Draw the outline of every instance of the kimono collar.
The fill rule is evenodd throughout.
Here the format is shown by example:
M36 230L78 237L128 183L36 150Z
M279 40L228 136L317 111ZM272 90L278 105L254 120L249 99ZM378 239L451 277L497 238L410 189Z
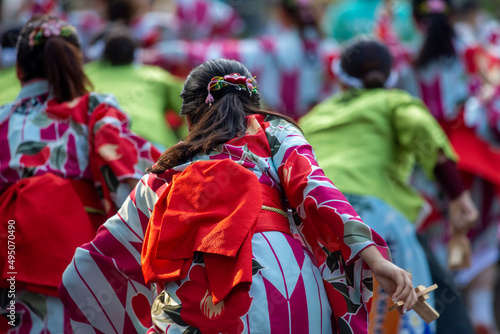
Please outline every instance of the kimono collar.
M25 85L21 88L20 92L16 99L17 100L22 100L28 98L39 96L45 94L49 92L49 84L47 80L37 80L31 83L29 83Z

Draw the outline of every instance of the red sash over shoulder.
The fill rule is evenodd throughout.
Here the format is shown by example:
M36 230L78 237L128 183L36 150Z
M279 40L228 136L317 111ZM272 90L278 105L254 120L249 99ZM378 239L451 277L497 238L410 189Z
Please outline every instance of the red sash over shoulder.
M202 252L214 303L221 301L237 286L248 290L252 281L252 253L251 240L254 232L271 231L291 232L287 218L275 212L262 210L263 205L275 208L281 208L281 200L278 192L270 187L260 184L255 174L229 159L211 161L198 161L186 168L184 172L176 176L157 201L146 232L142 253L142 267L146 282L165 283L185 278L191 266L195 252Z
M479 176L494 184L497 190L500 191L500 175L499 171L500 161L500 151L478 136L473 129L468 128L464 123L463 114L455 120L442 124L455 150L460 158L458 164L460 170Z

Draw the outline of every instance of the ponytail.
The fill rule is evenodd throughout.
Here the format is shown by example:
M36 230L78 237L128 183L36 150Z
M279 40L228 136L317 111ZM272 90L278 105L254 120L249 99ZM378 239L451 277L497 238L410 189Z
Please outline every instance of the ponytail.
M193 125L185 141L179 143L166 150L161 156L155 166L151 171L154 173L159 173L164 171L186 161L190 158L197 154L208 153L214 148L238 136L243 136L246 130L245 117L245 111L242 103L236 92L227 92L216 102L211 106L204 104L200 105L195 114L201 115L200 119L191 119Z
M47 80L54 96L59 102L70 101L79 96L85 95L88 91L87 88L92 86L83 69L83 60L80 50L75 46L59 37L51 37L45 42L44 59L44 66Z
M379 88L384 88L386 82L388 77L388 75L379 70L372 70L368 72L362 77L363 87L368 89Z
M296 123L291 118L275 112L260 109L260 100L258 92L251 88L257 87L257 83L245 66L235 60L221 59L214 59L206 62L192 70L185 82L181 96L183 100L181 115L188 115L191 125L188 137L183 141L171 147L164 152L156 163L148 172L158 174L186 162L198 154L207 154L218 146L231 140L245 135L247 126L245 116L257 114L276 117L286 120L300 129ZM240 89L234 85L224 85L219 82L217 86L210 86L214 79L231 75L237 75L237 79L248 78L253 86Z
M243 137L246 132L246 121L245 116L254 114L258 114L266 116L272 116L286 120L295 126L300 130L300 128L294 120L279 113L260 109L252 104L242 104L241 98L237 92L227 92L216 102L211 107L206 104L202 104L196 112L196 114L202 114L201 118L195 123L196 119L190 119L194 123L186 139L164 151L154 166L146 171L152 173L159 174L178 165L186 162L197 154L207 154L218 146L238 137Z

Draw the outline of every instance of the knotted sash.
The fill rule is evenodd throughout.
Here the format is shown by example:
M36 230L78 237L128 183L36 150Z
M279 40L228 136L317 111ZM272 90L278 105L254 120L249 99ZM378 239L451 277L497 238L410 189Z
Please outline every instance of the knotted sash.
M185 278L191 266L195 252L202 252L209 284L211 289L214 305L222 300L238 285L244 285L248 290L252 281L252 255L251 238L256 231L278 231L290 234L288 219L275 212L261 210L263 205L275 208L281 208L280 194L270 187L260 184L255 174L229 159L211 161L200 161L191 165L175 177L159 198L152 214L145 237L142 252L142 267L146 283L165 283Z

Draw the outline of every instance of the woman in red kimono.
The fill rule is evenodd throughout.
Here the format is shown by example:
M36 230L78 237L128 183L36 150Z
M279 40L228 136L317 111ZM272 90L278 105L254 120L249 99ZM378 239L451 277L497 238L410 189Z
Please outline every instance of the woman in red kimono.
M393 298L405 301L405 309L410 309L416 300L412 287L411 275L385 259L379 251L387 253L385 242L363 222L341 193L325 175L317 163L312 149L295 123L282 115L261 109L257 84L248 70L238 61L221 59L206 62L193 70L184 84L182 114L186 116L190 132L186 140L165 151L149 174L144 177L117 214L106 222L92 242L77 249L73 261L64 274L60 290L62 298L71 315L74 330L114 333L142 332L149 328L150 333L289 333L366 333L372 288L372 271ZM296 218L288 221L286 210L294 208Z

